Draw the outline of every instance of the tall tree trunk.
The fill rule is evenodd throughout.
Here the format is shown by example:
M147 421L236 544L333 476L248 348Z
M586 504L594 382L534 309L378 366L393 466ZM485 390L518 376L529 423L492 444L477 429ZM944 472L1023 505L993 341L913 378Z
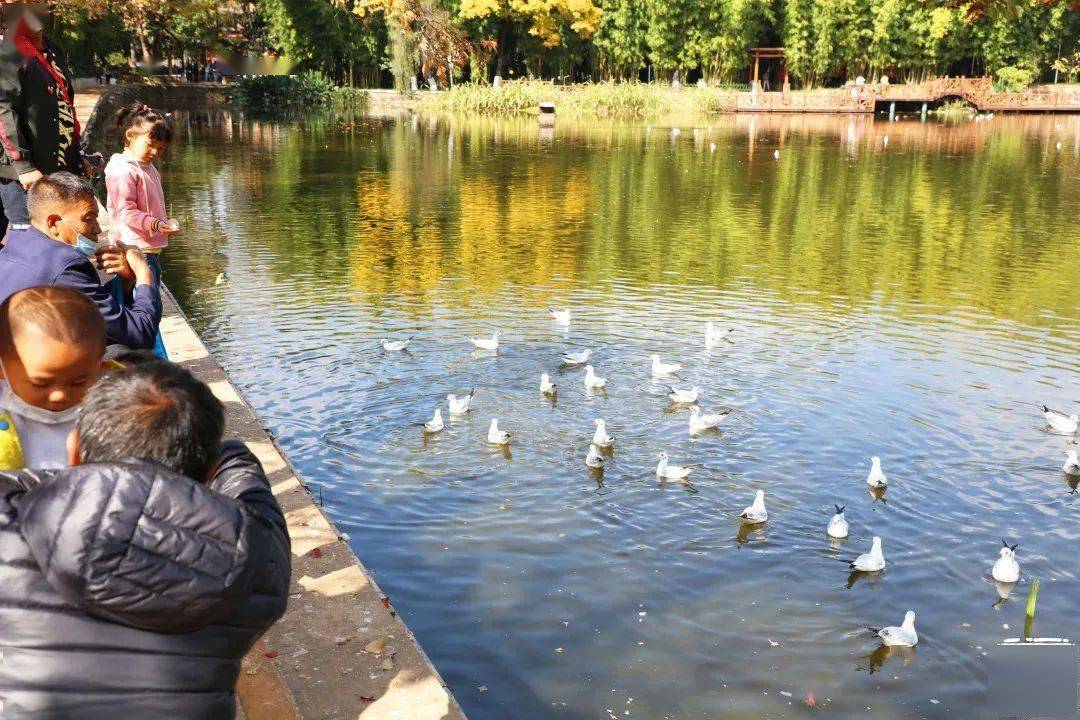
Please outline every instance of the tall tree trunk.
M514 35L511 19L504 18L501 26L498 44L498 56L495 75L505 76L508 66L514 40Z

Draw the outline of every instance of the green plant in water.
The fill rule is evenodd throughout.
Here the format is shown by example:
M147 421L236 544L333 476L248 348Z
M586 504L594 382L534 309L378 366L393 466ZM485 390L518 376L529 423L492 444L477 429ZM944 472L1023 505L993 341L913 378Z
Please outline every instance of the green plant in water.
M974 115L978 112L975 107L966 101L958 99L945 102L931 112L939 116L950 119L957 119Z
M311 107L336 103L353 105L364 104L368 98L367 93L358 89L338 86L319 72L307 72L300 75L276 76L247 76L239 78L230 86L234 101L248 109L263 111Z

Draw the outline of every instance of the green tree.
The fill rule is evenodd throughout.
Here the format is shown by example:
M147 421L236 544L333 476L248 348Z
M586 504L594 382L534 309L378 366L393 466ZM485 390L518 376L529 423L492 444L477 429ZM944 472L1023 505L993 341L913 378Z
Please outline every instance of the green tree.
M612 77L623 78L634 77L639 69L645 64L646 48L647 16L641 0L604 0L602 6L602 15L594 41L599 55L599 69L602 76L608 78Z

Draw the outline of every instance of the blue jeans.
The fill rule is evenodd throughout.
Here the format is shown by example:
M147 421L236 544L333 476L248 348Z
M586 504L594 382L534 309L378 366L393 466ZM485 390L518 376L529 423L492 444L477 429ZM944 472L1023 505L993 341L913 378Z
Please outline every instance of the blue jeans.
M3 210L11 226L15 228L24 228L30 226L30 219L27 207L27 194L18 180L0 179L0 199L3 205Z

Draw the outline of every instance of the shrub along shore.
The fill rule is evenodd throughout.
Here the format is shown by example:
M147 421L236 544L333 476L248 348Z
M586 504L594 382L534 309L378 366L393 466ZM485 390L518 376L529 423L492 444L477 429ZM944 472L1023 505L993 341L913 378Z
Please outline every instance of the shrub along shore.
M499 85L475 84L458 85L443 93L433 94L426 99L426 105L440 110L488 115L535 112L541 102L553 102L560 113L588 114L603 117L628 117L669 114L704 114L728 111L734 108L736 93L747 88L741 86L719 87L688 87L677 90L665 85L633 82L608 82L571 85L557 85L551 82L536 80L505 81Z

